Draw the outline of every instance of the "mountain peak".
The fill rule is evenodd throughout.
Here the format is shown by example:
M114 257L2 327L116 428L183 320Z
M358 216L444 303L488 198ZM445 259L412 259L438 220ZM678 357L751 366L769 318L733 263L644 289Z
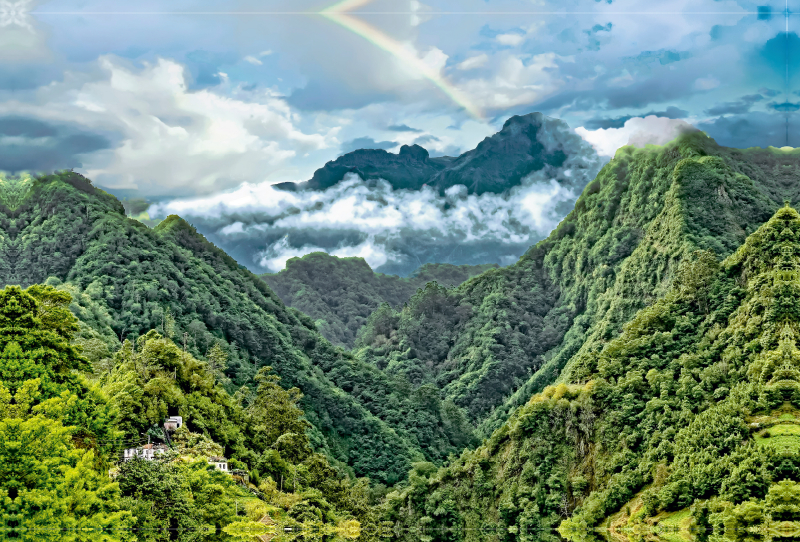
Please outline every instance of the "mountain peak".
M515 115L506 120L501 129L505 130L515 125L541 125L544 119L549 119L549 117L545 117L541 112L534 112L523 115Z
M500 131L485 139L474 149L461 154L458 158L444 157L431 158L428 151L418 144L402 145L398 154L372 149L363 149L350 152L316 170L311 180L300 185L280 184L276 188L287 190L305 189L323 190L340 182L349 174L357 174L362 180L385 179L396 189L418 190L424 185L435 187L440 193L455 185L465 185L471 194L502 193L520 184L530 174L549 168L562 168L571 158L576 158L571 177L558 180L577 193L599 169L599 160L594 150L562 121L548 117L538 112L510 117ZM581 169L587 170L587 174L574 174Z
M426 161L429 157L429 153L426 149L416 144L410 145L404 145L400 148L399 155L408 155L420 161Z

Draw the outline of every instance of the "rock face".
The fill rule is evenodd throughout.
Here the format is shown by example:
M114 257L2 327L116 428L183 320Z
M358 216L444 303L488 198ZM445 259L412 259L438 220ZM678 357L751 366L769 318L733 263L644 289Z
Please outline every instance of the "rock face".
M353 173L365 180L384 178L396 189L418 190L426 184L443 192L452 186L465 185L469 194L500 193L520 184L526 176L549 167L561 168L571 155L588 152L588 146L562 121L544 116L540 112L512 117L506 121L501 131L485 139L474 149L455 157L430 157L428 151L418 145L403 145L398 154L376 149L361 149L346 154L318 169L310 180L304 183L282 183L279 187L288 190L324 190L343 180L348 173Z

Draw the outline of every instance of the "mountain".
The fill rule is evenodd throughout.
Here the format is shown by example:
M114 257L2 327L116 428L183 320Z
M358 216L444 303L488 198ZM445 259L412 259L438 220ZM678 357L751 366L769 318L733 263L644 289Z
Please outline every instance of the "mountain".
M679 262L697 250L713 250L720 258L730 254L787 199L797 199L800 194L800 152L770 148L741 150L722 147L700 132L686 133L664 147L622 148L584 190L573 210L545 240L530 248L516 264L486 272L449 291L429 286L399 311L385 311L371 319L363 333L367 340L354 351L355 356L415 385L430 384L442 390L445 397L464 409L485 437L490 435L519 406L556 379L579 381L586 378L584 367L636 312L666 295Z
M450 157L431 158L427 150L417 144L412 145L402 145L398 154L393 154L381 149L361 149L353 151L327 163L324 167L316 170L310 180L305 183L282 183L276 186L289 190L307 189L314 190L324 190L338 183L349 173L354 173L365 179L382 178L388 181L397 189L419 190L432 176L446 168L454 159Z
M144 212L140 201L127 202L131 217L139 220L162 219L171 214L180 214L211 241L257 274L282 271L288 258L319 251L340 255L364 255L376 272L408 276L425 263L446 263L454 265L507 264L515 262L529 246L543 238L571 210L579 193L595 176L604 163L591 146L562 121L534 113L507 119L501 130L458 157L432 157L419 145L403 145L397 154L368 148L345 154L316 171L308 182L271 185L264 183L243 185L241 195L156 202Z
M496 264L455 266L448 264L426 264L407 277L374 273L363 257L339 258L318 251L299 258L289 259L284 270L276 274L260 275L270 287L287 306L295 308L313 319L319 332L334 344L352 349L358 332L371 314L384 302L397 309L428 282L435 281L444 286L455 286L470 278L496 266Z
M283 183L277 186L289 190L325 190L342 181L347 174L357 174L362 180L383 179L388 181L394 189L418 190L426 184L442 193L456 185L466 185L469 194L501 193L521 184L525 177L548 167L561 168L566 163L568 156L576 152L575 136L563 121L547 117L538 112L509 118L498 133L486 138L474 149L455 157L430 157L428 151L418 145L403 145L397 155L380 149L361 149L346 154L316 170L311 179L303 183ZM594 165L588 162L577 167L589 168Z
M664 295L628 322L620 335L586 358L570 378L533 396L477 450L466 452L448 468L417 464L408 485L387 496L391 519L399 522L406 539L417 540L423 525L427 533L464 533L491 523L494 533L518 533L520 539L538 529L560 526L560 533L574 540L585 540L587 530L597 526L646 534L656 524L659 530L693 529L705 538L710 527L716 539L738 540L753 533L788 532L800 522L800 225L800 215L787 205L781 208L721 263L711 250L693 251L678 267Z
M126 217L122 204L78 174L69 171L37 178L3 179L0 185L0 283L26 286L45 282L70 290L77 301L71 309L84 319L84 337L95 353L93 362L112 364L109 360L125 339L133 340L155 329L169 333L186 351L202 360L208 360L217 344L228 360L223 376L231 395L245 385L250 391L257 388L256 375L264 366L271 366L285 388L298 387L304 395L300 403L311 426L309 432L312 444L335 462L359 476L370 476L374 481L391 484L405 477L412 461L423 458L438 462L472 442L471 430L456 405L439 399L435 389L412 389L369 364L357 360L321 337L310 318L284 304L264 282L208 241L183 219L172 215L152 229ZM193 424L193 412L178 412Z

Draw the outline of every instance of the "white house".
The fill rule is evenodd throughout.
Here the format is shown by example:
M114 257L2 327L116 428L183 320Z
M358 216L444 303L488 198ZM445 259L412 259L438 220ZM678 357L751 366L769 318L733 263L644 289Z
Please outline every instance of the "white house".
M164 424L164 428L168 431L174 431L179 428L183 426L183 421L181 416L170 416L165 420Z
M127 461L137 457L150 461L154 459L156 455L162 454L166 451L167 447L163 445L146 444L141 447L125 449L123 453L123 457L124 461Z
M214 465L216 469L227 474L231 474L228 468L228 464L227 459L223 457L212 456L208 458L208 462Z

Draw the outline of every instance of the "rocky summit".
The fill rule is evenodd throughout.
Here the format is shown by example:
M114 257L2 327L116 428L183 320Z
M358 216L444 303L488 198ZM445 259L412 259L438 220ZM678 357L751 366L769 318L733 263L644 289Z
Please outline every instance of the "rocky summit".
M429 152L419 145L403 145L397 154L378 149L361 149L346 154L318 169L310 180L304 183L284 183L275 186L288 190L323 190L340 182L349 174L358 175L362 180L385 179L396 189L418 190L426 185L443 192L456 185L465 185L469 194L501 193L521 184L525 177L554 168L563 168L567 163L574 168L597 170L598 158L590 146L570 130L565 122L536 113L510 117L500 131L480 142L477 147L456 157L430 157Z

